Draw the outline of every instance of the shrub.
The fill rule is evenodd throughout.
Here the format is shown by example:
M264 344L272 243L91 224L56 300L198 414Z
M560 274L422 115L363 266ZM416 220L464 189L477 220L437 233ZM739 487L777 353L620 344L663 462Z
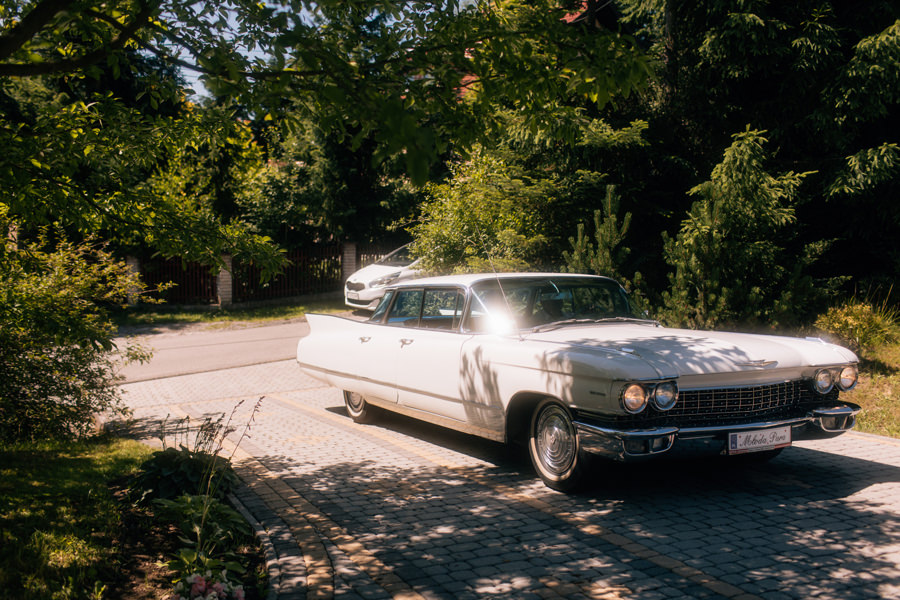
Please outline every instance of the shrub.
M431 273L529 270L539 267L548 246L548 239L543 233L543 212L553 205L558 192L555 178L531 178L523 169L486 150L476 149L466 163L453 165L451 181L428 187L428 199L422 203L419 222L409 229L414 237L412 254L422 259L421 268Z
M235 407L227 422L224 413L217 418L207 417L192 431L189 417L174 423L170 432L168 419L162 423L159 439L163 445L163 450L154 452L150 459L144 462L129 484L130 494L140 505L156 499L171 500L183 495L208 495L221 500L240 482L232 467L230 459L220 455L224 438L235 430L231 423L234 413L244 401L240 401ZM176 446L167 446L166 433L174 438Z
M884 304L877 306L867 301L853 299L843 304L830 308L826 313L818 317L815 323L816 327L838 338L856 352L870 350L879 345L896 341L898 338L897 311Z
M155 500L154 505L158 507L162 518L176 526L183 534L181 540L187 548L208 557L225 561L233 558L235 550L252 540L252 532L246 520L235 510L223 502L204 495L191 495L185 494L173 500ZM181 561L177 558L170 566L181 572ZM240 573L240 568L227 563L223 566Z
M125 409L119 396L112 357L115 329L107 317L106 306L124 302L141 287L139 279L123 264L95 244L61 242L53 249L46 239L18 248L0 243L0 372L3 380L0 386L0 441L82 437L94 429L96 416L101 412L124 413ZM126 348L126 358L144 360L148 355L139 348ZM0 232L9 224L0 211Z
M178 448L170 447L154 453L152 457L142 464L140 471L131 481L132 496L140 505L156 499L172 500L184 494L196 494L207 493L207 485L211 494L216 498L221 499L237 485L238 479L232 468L229 459L200 451L193 451L183 445Z
M177 527L183 544L167 565L178 574L175 598L193 599L214 597L218 599L243 598L243 588L233 582L245 571L237 552L253 539L250 527L239 513L223 502L227 494L239 481L231 466L231 459L220 456L227 436L236 431L231 423L243 400L236 404L227 420L224 414L217 418L206 417L191 435L190 418L178 421L170 434L164 421L160 436L164 448L144 463L130 485L131 494L141 502L153 499L161 517ZM262 401L261 397L256 403L235 446L235 451L248 432ZM168 433L183 442L176 447L165 447Z

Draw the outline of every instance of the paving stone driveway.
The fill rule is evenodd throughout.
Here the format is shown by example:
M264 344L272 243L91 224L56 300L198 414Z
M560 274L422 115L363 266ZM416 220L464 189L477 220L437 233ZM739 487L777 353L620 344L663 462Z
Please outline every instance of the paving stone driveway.
M142 431L154 438L163 419L227 413L238 427L229 445L245 485L237 495L271 549L272 598L283 600L323 598L362 599L570 598L574 599L659 598L900 598L900 440L851 433L830 441L798 443L770 464L738 468L713 460L598 466L596 485L582 494L569 496L553 492L536 481L521 454L500 445L389 415L371 425L355 425L345 414L340 393L302 375L292 360L220 371L123 385ZM252 414L250 437L237 441Z

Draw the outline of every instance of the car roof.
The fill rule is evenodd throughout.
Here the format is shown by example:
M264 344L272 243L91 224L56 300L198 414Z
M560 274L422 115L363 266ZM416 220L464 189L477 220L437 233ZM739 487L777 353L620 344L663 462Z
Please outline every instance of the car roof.
M504 281L526 280L546 278L563 279L583 279L587 278L616 282L613 279L601 276L584 274L543 272L521 272L517 273L476 273L429 277L403 281L389 287L396 288L402 288L428 286L442 286L469 287L486 280Z

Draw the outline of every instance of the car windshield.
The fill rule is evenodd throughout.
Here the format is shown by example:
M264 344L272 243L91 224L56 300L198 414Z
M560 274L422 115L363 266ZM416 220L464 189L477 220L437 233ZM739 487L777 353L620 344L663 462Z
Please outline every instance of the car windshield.
M524 280L493 280L480 283L473 288L473 299L466 327L472 331L506 331L539 327L557 324L640 318L632 310L625 291L613 280L563 277L557 278L544 277Z
M410 255L409 246L403 246L377 261L376 264L388 266L405 267L411 264L414 260Z

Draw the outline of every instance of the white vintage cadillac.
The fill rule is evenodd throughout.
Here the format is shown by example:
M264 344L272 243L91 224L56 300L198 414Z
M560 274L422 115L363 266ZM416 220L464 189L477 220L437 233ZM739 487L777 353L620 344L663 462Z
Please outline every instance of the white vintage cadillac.
M304 372L343 390L347 412L356 422L366 422L381 408L493 440L526 443L536 472L550 488L571 491L586 479L585 452L622 461L697 449L724 454L770 458L796 440L833 436L853 428L859 407L839 397L858 383L857 357L847 349L815 339L673 329L634 314L625 291L612 279L596 276L544 273L467 275L418 279L389 288L369 321L360 321L333 315L308 315L311 333L298 343L297 361Z

